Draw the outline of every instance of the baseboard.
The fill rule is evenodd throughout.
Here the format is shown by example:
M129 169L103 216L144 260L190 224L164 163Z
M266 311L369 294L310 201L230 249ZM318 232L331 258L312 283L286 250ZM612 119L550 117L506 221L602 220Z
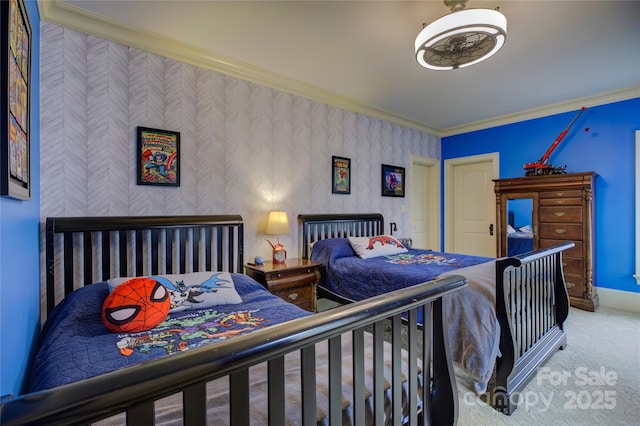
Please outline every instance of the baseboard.
M599 305L603 307L640 313L640 293L624 291L600 287L597 290L599 297Z

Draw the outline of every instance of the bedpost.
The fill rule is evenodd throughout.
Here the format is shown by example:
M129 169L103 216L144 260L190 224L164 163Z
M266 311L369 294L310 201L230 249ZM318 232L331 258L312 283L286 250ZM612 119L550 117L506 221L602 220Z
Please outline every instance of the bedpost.
M501 413L509 415L514 411L516 407L511 400L511 395L508 388L508 380L516 361L515 344L515 340L511 330L511 322L508 316L506 307L508 303L504 280L504 272L506 268L510 266L516 268L521 266L520 260L516 258L505 258L496 261L496 315L501 329L500 340L501 356L496 359L496 385L493 398L494 404L494 408Z
M431 418L429 424L438 425L453 425L457 424L458 416L458 399L457 388L451 359L449 339L449 335L447 329L447 313L443 308L442 297L435 300L433 304L432 334L433 338L433 376L434 382L432 390Z
M557 258L555 271L556 279L555 293L556 307L555 311L556 315L556 321L561 329L564 329L564 322L568 316L570 303L563 272L562 251L556 254ZM566 345L566 342L559 348L564 349Z
M54 219L47 217L45 229L45 244L46 266L45 264L46 272L46 313L51 312L55 306L55 270L54 247Z

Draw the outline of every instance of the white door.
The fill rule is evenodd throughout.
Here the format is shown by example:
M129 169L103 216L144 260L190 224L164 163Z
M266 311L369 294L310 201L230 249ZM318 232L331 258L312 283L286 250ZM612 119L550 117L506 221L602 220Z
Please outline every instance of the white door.
M495 234L496 200L493 179L498 177L498 154L489 154L449 160L445 160L445 182L447 199L445 203L447 225L446 230L445 251L455 253L492 257L496 257L496 238Z
M411 163L411 236L414 248L440 250L440 169L438 160L421 157L411 156Z

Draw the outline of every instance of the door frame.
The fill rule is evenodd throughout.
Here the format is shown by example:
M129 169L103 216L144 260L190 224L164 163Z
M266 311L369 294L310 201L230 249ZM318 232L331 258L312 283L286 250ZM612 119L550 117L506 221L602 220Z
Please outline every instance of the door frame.
M444 226L445 252L450 252L451 243L454 231L453 226L454 222L452 208L453 192L452 181L453 171L456 166L480 163L491 162L495 179L499 178L499 152L493 152L495 153L481 154L444 160ZM493 210L495 211L495 196ZM494 230L495 228L495 219L494 221Z
M434 250L439 250L441 246L441 234L440 230L441 218L441 160L414 155L410 156L410 167L411 185L413 188L414 172L413 165L419 165L427 167L429 184L428 193L429 205L434 206L428 214L429 219L427 224L428 246ZM412 227L413 221L413 204L409 214L409 226ZM412 239L413 235L411 231Z

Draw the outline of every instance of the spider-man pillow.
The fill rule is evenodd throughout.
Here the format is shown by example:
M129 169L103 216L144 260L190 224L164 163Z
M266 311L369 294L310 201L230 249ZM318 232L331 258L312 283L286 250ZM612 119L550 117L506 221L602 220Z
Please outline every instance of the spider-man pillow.
M360 258L365 259L373 257L403 253L407 252L407 249L399 240L392 236L388 235L379 235L381 236L365 237L347 237L353 249Z
M113 333L132 332L138 332L152 329L163 321L169 313L170 305L170 298L168 289L157 281L147 277L139 277L127 280L112 291L105 300L102 307L102 321L105 327Z
M166 287L169 293L171 302L170 312L177 312L195 309L202 309L224 304L237 304L243 302L235 288L232 276L229 272L193 272L195 273L159 275L148 276ZM131 278L116 278L108 281L111 293L120 285Z

